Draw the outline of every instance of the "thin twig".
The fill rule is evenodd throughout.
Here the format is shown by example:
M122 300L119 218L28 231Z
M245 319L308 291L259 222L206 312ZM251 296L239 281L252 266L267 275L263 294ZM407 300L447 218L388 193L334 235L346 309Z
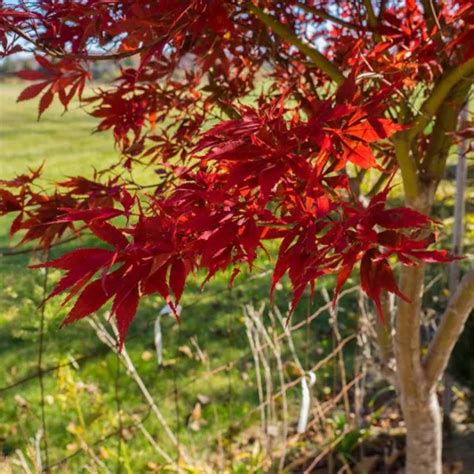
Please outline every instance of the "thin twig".
M46 305L41 303L40 312L39 343L38 344L38 360L37 364L38 372L38 377L40 389L41 422L42 428L43 450L44 448L45 462L47 467L49 464L49 454L47 434L47 429L45 409L45 393L43 373L42 367L43 363L44 341L45 310ZM45 301L47 296L47 292L49 269L47 266L44 270L44 275L42 287L42 301ZM46 256L46 263L48 260L49 250ZM45 472L50 472L46 470Z
M337 311L338 306L331 305L329 308L330 320L334 336L337 344L341 344L340 343L342 339L338 326ZM347 379L344 360L342 352L339 352L338 357L338 363L342 386L346 386L347 382ZM346 413L347 418L349 419L350 413L350 404L347 394L344 397L344 405ZM323 286L322 291L323 297L327 304L331 302L327 289Z
M116 470L117 474L120 474L122 470L121 460L122 444L122 438L123 428L121 400L119 394L119 389L120 367L121 367L120 360L118 355L116 355L116 372L115 377L114 392L118 416L119 431L117 436L118 440L117 445L117 463Z
M267 418L265 409L262 379L260 371L259 351L257 350L252 329L253 325L250 318L245 318L246 331L254 362L256 374L257 388L258 395L260 403L258 408L260 412L262 430L266 438L268 436L267 423Z
M0 257L5 257L16 256L31 253L40 252L44 252L45 248L40 246L38 247L31 247L18 250L0 249ZM63 240L50 245L48 248L49 249L63 245L79 239L81 236L73 236Z
M155 416L163 428L165 433L174 446L178 446L177 438L171 430L169 426L149 391L136 369L129 355L125 346L124 346L121 353L119 354L121 359L134 380L140 389ZM104 326L93 318L89 318L89 322L96 332L100 340L110 347L110 349L116 353L116 342L112 336L105 330ZM186 462L189 462L189 458L183 449L181 453ZM111 323L114 332L117 331L115 326Z
M140 430L150 444L160 456L161 456L170 464L174 464L174 462L172 458L158 445L152 436L149 432L145 427L142 422L138 416L135 416L136 421L136 425Z

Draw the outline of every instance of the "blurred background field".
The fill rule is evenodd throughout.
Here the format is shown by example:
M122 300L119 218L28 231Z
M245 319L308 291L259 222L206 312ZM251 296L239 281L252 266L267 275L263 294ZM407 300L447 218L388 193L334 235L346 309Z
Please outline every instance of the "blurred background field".
M158 365L155 350L155 321L164 304L155 296L143 301L129 334L126 346L130 361L116 355L100 338L87 321L58 329L67 311L56 298L42 308L40 303L61 274L28 269L29 264L40 262L45 256L13 247L8 235L9 218L1 217L0 232L0 453L35 472L39 464L56 472L162 472L166 469L183 472L268 472L285 450L291 461L292 451L302 449L314 457L314 449L328 449L338 464L353 464L357 445L359 462L366 461L374 447L361 454L361 442L375 433L397 427L397 411L393 401L393 388L382 384L372 375L373 349L364 328L356 278L347 284L357 288L340 302L336 319L321 290L332 286L331 279L322 281L313 300L306 294L290 324L300 326L290 343L274 314L286 315L290 293L286 279L277 289L273 310L269 315L268 296L272 262L261 258L253 275L241 274L232 289L228 288L229 275L216 276L202 291L198 280L193 282L183 298L182 322L179 326L169 314L162 317L163 365ZM60 106L53 107L37 122L37 102L14 103L23 86L13 83L0 83L0 179L7 179L44 163L45 183L76 174L87 175L114 162L117 156L109 133L91 134L96 121L74 105L64 117ZM325 412L310 426L307 438L295 434L302 397L301 375L322 361L315 373L317 382L311 390L318 408ZM432 288L427 296L434 312L442 309L447 299L447 268L437 265L431 269ZM474 374L474 356L468 339L473 335L472 324L460 344L464 349L457 356L462 388ZM442 198L435 212L447 225L441 231L442 244L449 246L449 226L452 213L452 184L441 185ZM466 250L469 255L473 244L472 186L468 196ZM77 246L95 245L92 239L85 238L54 248L49 259ZM394 468L402 452L395 438L390 442ZM254 319L262 303L267 303L261 315L268 330L263 332ZM47 452L38 460L43 426L46 430ZM158 407L176 440L169 439L156 411ZM456 387L455 399L467 402L465 389ZM95 321L112 331L100 314ZM278 446L286 428L287 445ZM364 318L373 318L367 307ZM318 314L310 323L306 318ZM44 310L44 328L40 324Z

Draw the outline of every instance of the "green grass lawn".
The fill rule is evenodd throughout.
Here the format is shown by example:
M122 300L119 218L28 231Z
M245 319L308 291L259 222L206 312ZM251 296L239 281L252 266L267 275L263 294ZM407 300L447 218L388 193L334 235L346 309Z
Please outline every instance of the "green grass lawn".
M253 303L257 305L268 299L269 276L252 279L242 274L232 291L228 289L228 275L220 275L201 292L198 280L192 283L183 298L182 324L178 326L170 316L163 317L165 365L158 368L154 353L153 324L163 304L158 297L144 299L129 334L126 347L141 376L182 444L192 451L197 458L206 459L217 449L217 433L232 437L233 430L258 403L255 381L244 375L253 371L242 315L242 304ZM80 472L90 460L89 450L109 469L114 470L119 460L122 467L120 472L143 472L161 461L140 430L126 428L135 413L145 416L144 425L159 444L170 448L156 419L148 413L148 407L141 392L119 364L116 356L102 344L86 321L58 329L67 311L57 299L47 302L44 312L43 368L65 365L44 375L45 416L50 464L73 455L57 468L60 472ZM32 441L42 426L40 382L37 376L41 311L40 306L43 296L44 272L26 268L39 259L39 255L21 254L0 259L0 454L13 455L19 448L27 458ZM10 178L44 162L45 179L52 180L78 174L91 174L93 169L113 162L117 155L109 133L91 134L96 121L74 105L65 116L57 105L46 112L40 122L36 121L37 105L35 101L16 104L15 99L21 89L16 85L0 84L0 178ZM331 351L330 333L323 317L296 336L297 340L307 339L311 344L297 344L312 362ZM185 420L196 402L198 394L209 396L211 403L203 408L203 417L207 423L198 431L189 430ZM317 297L313 302L303 301L294 317L295 323L322 303ZM9 218L1 217L0 222L0 248L7 248ZM276 302L285 312L289 299L289 289L286 281L276 297ZM356 305L344 309L351 317L342 329L343 336L353 331ZM208 364L195 359L196 350L191 340L193 336L207 356ZM238 360L232 368L207 377L206 371ZM319 373L321 391L330 381L330 366ZM54 249L51 258L72 247L88 244L83 240ZM49 272L46 284L49 289L58 281L60 273ZM270 263L262 259L258 264L259 272L268 271ZM245 420L244 427L255 420L256 414ZM121 424L124 428L121 437L114 433ZM292 396L300 397L297 389ZM105 441L94 444L105 436Z
M16 99L22 89L23 85L1 83L0 88L0 143L2 154L0 173L2 177L11 177L29 167L37 167L45 160L44 175L50 179L79 174L92 175L94 166L101 167L113 161L117 154L114 150L111 135L106 133L92 133L97 122L74 103L70 106L70 110L64 115L62 106L56 101L44 114L40 121L37 121L38 103L36 99L17 104Z

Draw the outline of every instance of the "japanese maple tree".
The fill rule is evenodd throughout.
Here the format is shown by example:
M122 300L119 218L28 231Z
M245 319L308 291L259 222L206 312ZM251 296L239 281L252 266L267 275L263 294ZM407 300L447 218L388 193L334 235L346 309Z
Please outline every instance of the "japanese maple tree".
M48 193L35 185L41 174L40 169L0 182L0 214L16 213L10 232L47 249L71 233L91 232L105 244L94 248L80 248L42 265L61 269L65 274L49 297L65 294L65 302L75 299L65 323L81 320L111 301L122 344L142 297L158 293L175 312L186 282L197 269L205 269L209 280L216 272L232 268L232 281L243 266L251 268L270 240L279 244L270 291L287 274L294 289L289 311L293 311L306 288L316 292L318 277L336 275L334 299L352 272L359 272L361 288L374 303L379 319L389 338L393 319L394 375L407 428L407 469L408 473L441 473L441 420L435 388L474 302L474 273L467 273L450 302L426 356L422 357L420 326L425 264L450 261L448 253L433 248L437 224L429 217L438 184L444 176L448 154L458 138L470 139L473 129L459 130L458 121L474 79L474 5L471 0L376 1L290 0L135 0L38 1L0 2L0 52L4 56L26 51L34 53L39 69L18 72L18 77L29 82L17 100L38 99L40 117L55 100L66 108L76 99L98 120L97 131L111 130L121 157L116 166L96 172L95 178L67 177ZM105 60L117 62L117 76L108 87L87 87L92 63ZM387 203L389 192L401 179L407 207L390 207ZM134 168L145 167L156 178L144 187L132 180ZM396 310L392 315L385 304L388 292L397 295ZM399 261L399 284L392 265Z

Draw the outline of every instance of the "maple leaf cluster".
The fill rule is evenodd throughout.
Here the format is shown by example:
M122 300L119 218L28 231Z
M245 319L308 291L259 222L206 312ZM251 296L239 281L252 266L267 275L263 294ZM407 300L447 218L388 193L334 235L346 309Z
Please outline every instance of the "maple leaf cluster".
M373 300L382 319L381 292L388 291L405 298L398 289L392 267L396 259L404 265L450 260L446 252L428 248L435 240L435 222L411 208L387 208L387 198L398 169L394 151L394 137L410 128L411 111L407 109L407 95L433 89L433 85L452 65L472 59L472 1L444 1L433 17L414 1L384 2L376 25L360 14L359 2L173 0L100 2L89 0L81 2L29 2L7 7L0 3L0 45L3 55L33 49L39 69L19 72L19 78L34 82L21 93L19 101L39 97L39 115L43 114L56 97L65 108L76 99L98 120L97 131L111 130L120 153L120 163L90 179L75 176L59 183L49 192L37 185L42 170L0 182L0 214L17 213L10 233L22 232L22 242L37 241L45 250L68 233L93 233L103 246L78 249L44 265L62 270L64 275L50 296L66 292L66 302L76 298L65 324L79 320L111 301L122 343L143 295L160 294L175 312L187 279L200 268L207 272L206 281L218 272L232 267L232 281L244 265L252 269L258 254L266 251L270 240L279 244L270 291L287 274L293 287L292 311L309 285L312 292L319 277L336 275L335 298L358 264L362 289ZM110 87L85 87L91 79L90 65L105 59L118 63L118 74ZM319 45L325 56L345 74L331 73L338 86L328 79L328 71L307 59L304 44ZM142 166L154 171L158 182L144 187L134 182L129 171ZM381 185L364 197L360 191L360 181L378 172ZM427 146L423 135L416 146ZM340 18L333 18L336 3Z

